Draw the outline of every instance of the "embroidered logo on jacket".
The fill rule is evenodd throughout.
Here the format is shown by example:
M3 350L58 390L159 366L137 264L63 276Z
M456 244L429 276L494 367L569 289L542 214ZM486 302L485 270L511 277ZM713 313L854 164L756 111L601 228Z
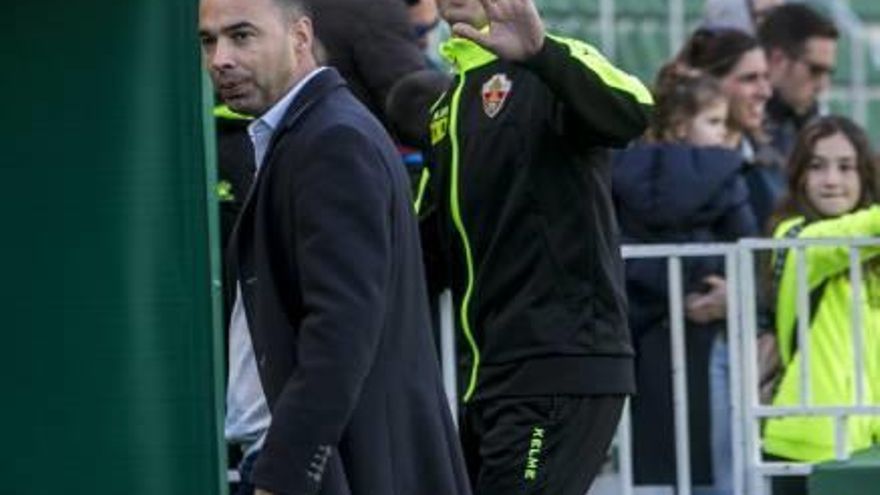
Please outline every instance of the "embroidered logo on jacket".
M541 462L542 451L544 447L545 437L545 432L544 428L534 427L528 447L524 477L525 481L534 481L537 479Z
M512 81L503 73L493 75L483 86L481 92L484 111L488 117L493 118L500 112L512 88Z
M435 145L445 137L448 131L449 117L449 107L445 106L433 113L430 125L431 141L432 145Z

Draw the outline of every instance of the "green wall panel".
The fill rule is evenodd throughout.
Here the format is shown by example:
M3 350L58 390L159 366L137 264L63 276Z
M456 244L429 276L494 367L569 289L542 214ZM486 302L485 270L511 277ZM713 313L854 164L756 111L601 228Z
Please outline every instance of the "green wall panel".
M216 215L208 184L213 183L213 159L206 100L196 38L197 2L174 0L95 0L84 2L16 2L7 8L4 70L0 82L4 117L0 119L2 192L0 257L3 261L0 318L3 338L0 380L3 436L0 493L181 494L222 494L225 462L220 436L222 403L222 330L218 324L216 277Z

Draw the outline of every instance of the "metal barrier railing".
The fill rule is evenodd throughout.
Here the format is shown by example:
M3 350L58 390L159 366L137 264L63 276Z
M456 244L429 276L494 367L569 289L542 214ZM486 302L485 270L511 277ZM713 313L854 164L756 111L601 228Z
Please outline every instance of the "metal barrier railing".
M765 462L761 455L760 422L766 418L789 416L822 416L835 418L835 457L843 460L847 457L846 420L853 415L880 415L880 404L865 404L864 389L864 321L862 313L861 292L863 278L860 248L880 246L880 239L841 238L837 239L779 239L775 240L749 239L740 242L740 277L746 287L756 288L754 273L755 252L782 249L795 249L796 284L798 289L796 300L797 329L797 351L800 355L800 405L792 407L766 406L759 403L757 386L747 388L748 393L742 397L747 409L747 414L743 441L749 456L746 460L748 494L766 493L769 477L783 475L807 475L813 470L810 463ZM852 290L852 300L858 302L852 305L853 365L856 378L856 399L853 405L825 406L812 404L810 386L810 352L808 336L810 317L810 306L807 276L806 249L818 247L848 250L850 283ZM757 384L756 353L756 339L744 339L742 343L744 354L741 370L746 383ZM741 326L746 329L757 330L755 298L743 293L742 302L744 308Z
M673 402L676 445L676 490L679 495L691 495L690 448L688 413L688 394L686 382L684 289L682 282L682 258L723 256L725 265L727 288L727 335L731 367L739 361L740 325L736 324L739 320L739 277L737 271L737 244L700 244L658 245L629 245L622 248L623 259L663 258L668 260L668 280L670 332L672 359ZM741 437L742 403L734 398L741 396L740 377L735 373L730 373L730 383L732 411L733 465L733 493L742 493L742 483L744 470L742 445L735 440ZM621 421L620 429L631 430L631 424ZM631 491L631 487L622 487L627 491Z
M691 495L691 482L685 348L685 322L682 259L697 257L723 257L727 287L727 335L730 369L730 385L733 494L761 495L767 493L767 483L772 476L810 473L813 467L808 463L765 462L761 457L760 422L766 418L786 416L829 416L835 418L835 453L840 460L846 457L846 421L852 415L880 415L880 404L865 404L864 317L861 304L853 304L853 346L856 383L856 400L854 405L826 406L811 405L809 394L809 349L807 336L810 310L807 283L805 250L809 247L835 247L849 250L850 282L853 288L853 300L860 301L863 276L859 249L872 246L880 247L880 238L867 239L749 239L727 244L629 245L622 247L623 259L663 258L668 260L668 281L674 417L676 444L676 490L679 495ZM758 327L757 302L756 251L795 249L797 277L798 350L801 354L801 404L793 407L775 407L760 404L758 395L757 344ZM454 322L452 318L451 299L446 295L442 300L442 360L446 387L453 413L457 413L457 393L455 385ZM633 491L630 409L626 404L615 442L619 459L620 495L631 495Z

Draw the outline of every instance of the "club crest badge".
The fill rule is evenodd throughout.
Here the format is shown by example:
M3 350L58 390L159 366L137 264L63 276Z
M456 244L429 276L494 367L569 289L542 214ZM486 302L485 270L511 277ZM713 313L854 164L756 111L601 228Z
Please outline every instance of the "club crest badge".
M482 87L482 99L484 111L488 117L493 118L501 111L512 88L512 82L505 74L501 73L492 76Z

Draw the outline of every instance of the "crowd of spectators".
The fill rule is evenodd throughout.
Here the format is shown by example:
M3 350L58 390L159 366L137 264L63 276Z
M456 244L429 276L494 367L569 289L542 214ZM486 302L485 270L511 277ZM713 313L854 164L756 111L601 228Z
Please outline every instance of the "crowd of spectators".
M661 243L735 241L743 237L770 236L778 238L867 237L879 236L877 161L863 129L844 117L824 115L820 102L834 69L839 32L831 19L801 3L721 1L708 1L704 22L692 34L680 52L661 70L654 88L657 103L652 128L643 140L615 154L614 191L620 224L626 243ZM729 377L724 272L719 260L701 259L684 263L686 333L692 477L699 493L732 493ZM630 326L637 352L638 393L633 400L635 484L658 487L675 483L667 285L665 263L635 259L627 264ZM847 249L811 247L806 250L810 296L809 348L813 358L808 386L814 405L852 405L855 399L851 287ZM760 342L769 342L769 355L781 360L764 400L778 406L800 405L800 355L796 334L794 253L780 250L759 270ZM834 458L833 419L793 417L766 421L763 431L763 449L767 460L815 462ZM865 278L862 288L865 344L865 402L880 403L877 387L880 312L876 247L863 249ZM880 442L877 418L862 418L848 422L848 453ZM773 494L805 494L807 484L802 476L774 477ZM720 116L727 119L723 142L713 140L708 123Z

